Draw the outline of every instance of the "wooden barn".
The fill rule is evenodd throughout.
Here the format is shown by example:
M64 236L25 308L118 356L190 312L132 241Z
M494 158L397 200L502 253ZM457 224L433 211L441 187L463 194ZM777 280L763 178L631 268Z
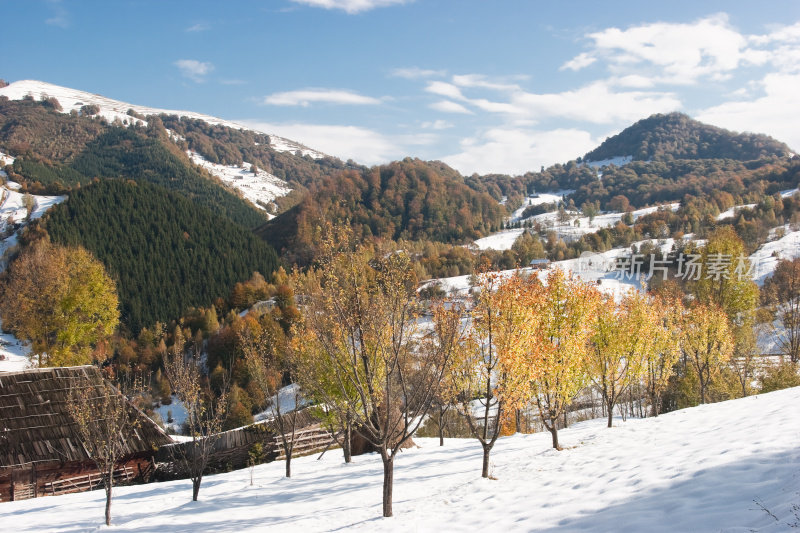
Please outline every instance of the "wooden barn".
M67 411L66 404L71 388L97 382L99 371L95 366L38 369L16 372L0 373L0 502L89 490L101 485L102 480L96 467L87 454L80 440L75 423ZM140 424L121 436L129 450L114 473L115 481L122 482L147 478L153 469L153 458L159 446L173 442L156 424L134 406L130 404L136 418L140 418Z

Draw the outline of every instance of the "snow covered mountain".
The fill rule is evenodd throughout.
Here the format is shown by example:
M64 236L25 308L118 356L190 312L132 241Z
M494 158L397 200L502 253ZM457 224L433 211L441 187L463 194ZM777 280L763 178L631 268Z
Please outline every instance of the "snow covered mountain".
M116 119L131 122L146 122L128 115L128 110L132 110L136 113L143 115L166 114L202 120L210 124L226 126L235 129L241 129L255 131L266 134L270 136L270 146L275 150L281 152L298 152L316 159L327 157L323 153L312 149L297 142L278 136L266 131L255 130L251 127L227 120L190 111L161 109L127 103L109 98L100 95L35 80L20 80L0 89L0 96L5 96L12 100L20 100L29 95L38 101L43 95L56 98L62 107L62 112L67 113L73 110L78 111L84 105L95 105L99 107L99 114L111 123Z

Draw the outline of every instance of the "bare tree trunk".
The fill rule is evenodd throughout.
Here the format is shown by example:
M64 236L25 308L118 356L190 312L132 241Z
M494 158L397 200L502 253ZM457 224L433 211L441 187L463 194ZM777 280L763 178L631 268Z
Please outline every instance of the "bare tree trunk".
M384 469L383 490L383 517L389 517L393 516L392 507L393 474L393 457L385 450L381 450L381 455Z
M492 449L493 445L489 443L483 445L483 452L482 475L483 478L489 478L489 465L490 453Z
M351 445L352 433L352 422L349 413L346 418L344 439L342 449L343 447L343 452L345 463L351 463L352 459Z
M291 476L291 464L292 456L291 454L287 454L285 462L285 477L290 478Z
M607 426L609 428L611 428L613 424L613 406L610 406L609 411L608 409Z
M706 404L706 390L707 384L705 380L703 378L702 373L699 373L698 377L700 385L700 390L701 404Z
M108 475L105 485L106 498L105 513L105 522L107 526L111 526L111 507L112 499L113 477L113 465L110 470L107 475Z
M200 487L202 479L202 476L192 479L193 489L192 501L197 501Z
M551 420L551 425L549 426L545 424L552 437L552 444L553 448L559 450L561 449L559 445L558 436L557 420L553 417Z
M518 433L522 433L521 421L522 415L521 409L516 409L515 412L515 432Z
M439 405L438 419L438 427L440 446L444 446L444 409L442 405Z

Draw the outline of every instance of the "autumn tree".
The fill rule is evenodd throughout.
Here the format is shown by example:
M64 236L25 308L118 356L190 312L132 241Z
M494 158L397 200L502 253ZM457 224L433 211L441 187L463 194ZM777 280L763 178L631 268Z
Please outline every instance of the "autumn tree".
M546 285L532 284L526 302L535 317L535 326L529 356L539 367L536 378L531 381L532 397L538 408L544 425L551 434L553 447L559 449L557 423L573 399L587 382L587 361L589 346L588 342L592 331L593 317L598 305L600 297L596 287L568 275L558 268L548 271Z
M764 290L766 303L776 304L778 317L784 329L777 335L781 351L785 355L794 363L800 362L800 257L792 260L780 260L777 265L773 276L765 281Z
M500 434L503 422L524 400L529 370L523 357L530 336L523 333L530 324L531 313L521 295L529 287L518 274L504 281L498 273L485 273L478 277L480 290L476 298L476 304L472 311L472 324L464 351L463 363L452 367L452 376L461 386L460 411L467 421L472 434L480 443L483 450L482 477L489 478L489 464L490 454Z
M743 325L747 323L752 324L752 315L758 301L758 288L750 276L751 265L745 254L744 243L731 226L723 226L710 235L707 243L701 250L700 262L702 269L698 280L693 284L692 291L696 296L698 301L705 304L713 304L721 308L733 323Z
M111 524L111 508L114 470L119 462L128 451L128 445L124 437L139 426L139 419L135 408L121 392L105 381L99 371L86 372L85 379L74 380L70 383L69 394L66 404L67 411L75 422L78 434L84 449L101 474L106 497L105 512L105 522L107 526Z
M102 264L83 248L66 248L41 239L28 246L11 265L3 283L0 307L4 326L20 337L31 341L40 366L69 366L91 363L93 349L112 334L119 321L118 299L114 282L107 274Z
M208 380L203 378L202 365L199 348L187 353L185 336L178 325L174 332L173 345L163 356L164 370L171 388L184 407L186 414L185 423L191 440L169 448L174 460L184 472L188 474L192 482L192 500L197 501L202 479L227 415L228 396L230 380L226 377L220 385L220 392L218 397L209 389Z
M613 423L613 410L617 403L641 377L645 369L645 364L656 345L653 336L641 332L652 332L657 325L646 296L636 291L630 291L618 305L612 296L608 295L603 297L594 318L595 322L588 359L590 376L601 393L607 410L609 428Z
M450 361L450 369L463 369L464 362L466 357L468 328L465 319L465 309L463 304L448 301L435 304L432 309L433 318L431 330L424 340L427 344L425 351L428 356ZM437 419L440 446L444 446L444 434L447 423L446 415L452 407L456 405L462 388L458 371L452 371L447 373L440 387L432 397L432 408Z
M733 352L733 342L727 317L723 310L719 306L698 304L689 308L683 329L684 334L681 347L689 362L697 374L699 385L699 392L701 403L706 403L708 386L712 379L718 375L721 365L728 362Z
M274 421L278 431L278 437L285 454L285 476L291 478L291 462L294 448L298 417L298 407L300 403L300 388L294 386L290 403L281 393L282 376L286 376L292 384L296 375L294 362L289 356L287 341L280 326L270 318L266 323L257 328L245 328L239 332L239 341L251 380L266 400L270 401L275 414Z
M669 385L670 378L673 374L675 365L680 359L684 319L684 308L679 298L667 296L656 296L651 302L651 310L654 320L648 333L652 340L652 348L646 355L644 364L645 368L645 384L649 400L651 416L658 416L661 410L663 395Z
M329 397L331 406L336 409L346 409L356 430L378 450L383 463L383 516L392 516L392 497L394 460L402 446L407 443L426 415L447 371L447 361L421 353L417 339L417 320L416 281L408 256L401 252L380 251L355 243L348 227L329 229L322 245L323 253L319 265L297 279L296 293L305 306L302 321L295 326L297 350L302 371L328 372L330 379L308 381L319 397Z

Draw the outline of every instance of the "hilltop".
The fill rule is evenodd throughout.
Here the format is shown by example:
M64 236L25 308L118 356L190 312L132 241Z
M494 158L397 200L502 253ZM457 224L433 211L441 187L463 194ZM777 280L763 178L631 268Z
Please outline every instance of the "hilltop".
M682 113L675 112L667 114L656 114L641 120L626 128L618 134L606 139L601 145L583 156L583 160L587 162L609 161L626 157L630 160L637 161L680 159L732 159L740 161L747 161L767 157L786 157L792 153L788 146L766 135L751 133L738 133L699 122Z

